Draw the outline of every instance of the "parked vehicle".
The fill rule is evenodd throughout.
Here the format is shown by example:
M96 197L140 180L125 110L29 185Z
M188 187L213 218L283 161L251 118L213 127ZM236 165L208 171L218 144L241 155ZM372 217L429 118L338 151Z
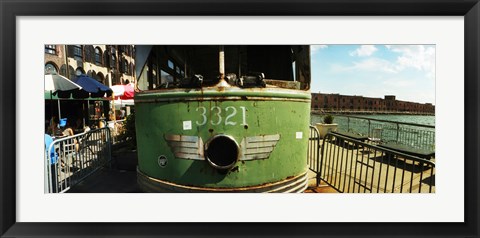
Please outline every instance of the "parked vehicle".
M290 45L257 46L251 45L240 46L236 45L220 46L207 45L195 46L153 46L141 45L136 47L137 84L140 91L135 94L136 128L138 155L137 181L144 191L155 192L303 192L307 186L307 167L306 162L310 116L310 46Z

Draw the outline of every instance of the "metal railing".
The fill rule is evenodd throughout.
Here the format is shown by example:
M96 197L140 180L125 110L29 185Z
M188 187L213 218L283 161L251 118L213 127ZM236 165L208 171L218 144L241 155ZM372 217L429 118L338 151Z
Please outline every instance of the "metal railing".
M321 140L319 132L317 128L311 125L309 127L310 131L309 132L309 137L307 155L307 163L309 170L315 172L316 176L316 187L318 187L320 183L321 178L320 167L321 166L320 161L321 144Z
M72 136L67 137L54 140L46 150L45 159L45 193L60 193L68 191L69 188L80 182L88 176L111 162L111 147L112 141L110 129L107 127L93 130Z
M353 116L335 115L335 120L339 125L339 130L341 130L353 132L370 137L374 136L375 131L380 134L380 139L385 142L394 142L404 144L414 148L433 150L435 149L435 126L425 125L412 123L408 123L384 120Z
M376 146L372 144L366 143L335 134L328 133L323 140L320 151L319 156L309 153L314 158L309 158L309 168L317 174L317 187L320 179L335 189L339 192L354 193L431 193L435 192L435 185L434 181L435 173L435 164L434 162ZM309 150L317 150L316 145L310 141L309 144ZM317 136L311 139L316 140Z

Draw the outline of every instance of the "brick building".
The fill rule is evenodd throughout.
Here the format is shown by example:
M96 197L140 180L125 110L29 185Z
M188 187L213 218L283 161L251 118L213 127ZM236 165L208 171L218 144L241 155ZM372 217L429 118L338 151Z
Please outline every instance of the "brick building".
M397 100L394 95L387 95L383 98L371 98L369 97L333 94L312 93L312 110L317 110L345 112L401 112L424 113L435 113L435 106L430 103L421 104L421 103L403 101Z
M124 84L128 79L130 83L135 83L134 71L135 67L134 57L135 49L133 45L45 45L45 73L54 72L72 79L81 74L85 74L108 86L119 84Z

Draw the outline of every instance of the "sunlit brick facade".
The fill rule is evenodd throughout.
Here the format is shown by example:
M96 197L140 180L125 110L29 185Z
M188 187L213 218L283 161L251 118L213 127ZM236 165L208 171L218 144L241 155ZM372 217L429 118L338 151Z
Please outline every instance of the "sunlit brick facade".
M423 113L435 114L435 106L430 103L420 104L422 103L411 102L396 100L396 97L392 95L386 95L385 98L372 98L360 96L356 96L335 94L312 93L312 110L336 111L353 112L357 111L368 112L400 112Z
M135 83L134 71L135 67L134 57L135 53L135 49L133 45L45 45L45 73L57 73L71 79L75 78L79 74L85 74L108 86L119 84L125 84L127 80L131 83Z

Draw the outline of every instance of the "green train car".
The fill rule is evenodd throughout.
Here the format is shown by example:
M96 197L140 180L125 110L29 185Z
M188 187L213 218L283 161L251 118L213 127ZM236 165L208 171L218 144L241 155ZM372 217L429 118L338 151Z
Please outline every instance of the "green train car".
M135 95L135 110L138 160L137 181L142 190L149 192L303 192L307 186L307 148L311 95L309 91L310 81L310 46L298 45L185 45L141 45L136 47L137 83L140 92Z

